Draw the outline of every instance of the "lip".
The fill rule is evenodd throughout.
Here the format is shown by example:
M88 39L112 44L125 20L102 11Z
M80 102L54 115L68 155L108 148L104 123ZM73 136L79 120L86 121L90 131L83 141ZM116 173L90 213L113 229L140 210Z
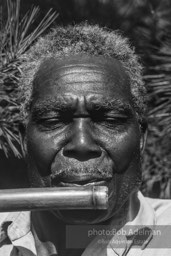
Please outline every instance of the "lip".
M104 181L97 181L96 183L96 181L85 183L86 184L72 183L61 182L57 185L59 186L64 187L76 187L85 186L83 187L90 186L101 186L106 184L106 181L102 180Z

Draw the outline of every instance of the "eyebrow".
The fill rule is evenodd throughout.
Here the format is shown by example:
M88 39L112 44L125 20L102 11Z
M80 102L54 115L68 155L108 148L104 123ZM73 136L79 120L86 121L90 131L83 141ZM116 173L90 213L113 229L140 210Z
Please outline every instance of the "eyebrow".
M53 111L55 112L59 111L60 112L68 111L72 112L72 104L67 101L63 98L57 98L59 99L54 98L56 99L48 99L39 101L32 106L30 107L32 115L35 117L41 116L42 115L46 113L53 112Z
M65 111L69 112L74 113L78 101L76 101L74 105L72 101L67 100L63 97L57 97L59 98L48 99L35 103L31 109L31 113L36 117L40 116L47 113L53 112L65 112ZM119 99L104 99L102 98L101 100L97 99L93 99L85 102L88 111L91 112L98 112L102 111L104 112L113 111L111 110L130 116L132 116L134 111L131 105L122 101Z
M114 110L130 113L130 114L133 113L133 109L131 105L128 103L126 103L122 101L119 99L102 99L102 101L100 102L91 102L90 105L93 105L91 107L97 110L99 110L103 109L105 111L106 109L106 111L110 110Z

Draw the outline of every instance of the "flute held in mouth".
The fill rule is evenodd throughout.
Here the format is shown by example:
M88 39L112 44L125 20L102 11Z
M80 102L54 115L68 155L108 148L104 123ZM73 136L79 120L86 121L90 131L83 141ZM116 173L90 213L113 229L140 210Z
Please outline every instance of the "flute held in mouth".
M38 210L61 209L69 210L74 209L94 209L103 210L107 209L108 205L108 188L105 186L81 186L77 187L73 187L39 188L11 189L6 189L0 190L0 212L27 211Z

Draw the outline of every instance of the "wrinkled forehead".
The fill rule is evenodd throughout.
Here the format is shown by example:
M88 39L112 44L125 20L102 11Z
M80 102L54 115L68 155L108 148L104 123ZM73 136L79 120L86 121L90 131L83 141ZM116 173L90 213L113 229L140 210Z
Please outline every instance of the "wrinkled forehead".
M100 57L81 55L76 56L71 56L63 59L51 58L45 59L42 63L35 77L33 85L33 94L37 95L41 92L45 91L48 93L47 89L56 86L59 94L64 92L68 93L75 88L78 92L84 88L85 95L87 90L90 94L91 90L95 91L95 89L111 93L111 91L115 92L116 91L121 90L125 93L130 94L130 85L128 76L121 62L116 59Z

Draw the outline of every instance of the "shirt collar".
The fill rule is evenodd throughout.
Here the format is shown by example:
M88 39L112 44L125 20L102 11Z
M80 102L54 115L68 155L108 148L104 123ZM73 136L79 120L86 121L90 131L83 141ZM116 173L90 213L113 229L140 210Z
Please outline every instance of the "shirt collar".
M8 237L11 241L13 241L20 238L24 236L28 233L30 232L30 212L11 212L2 220L1 218L0 229L0 242L1 242Z
M35 243L33 235L31 231L31 222L30 218L31 212L13 212L7 214L6 218L0 218L0 244L3 245L7 243L8 245L8 240L10 240L11 244L19 250L19 255L24 255L35 256L37 255ZM4 214L1 216L4 217Z

